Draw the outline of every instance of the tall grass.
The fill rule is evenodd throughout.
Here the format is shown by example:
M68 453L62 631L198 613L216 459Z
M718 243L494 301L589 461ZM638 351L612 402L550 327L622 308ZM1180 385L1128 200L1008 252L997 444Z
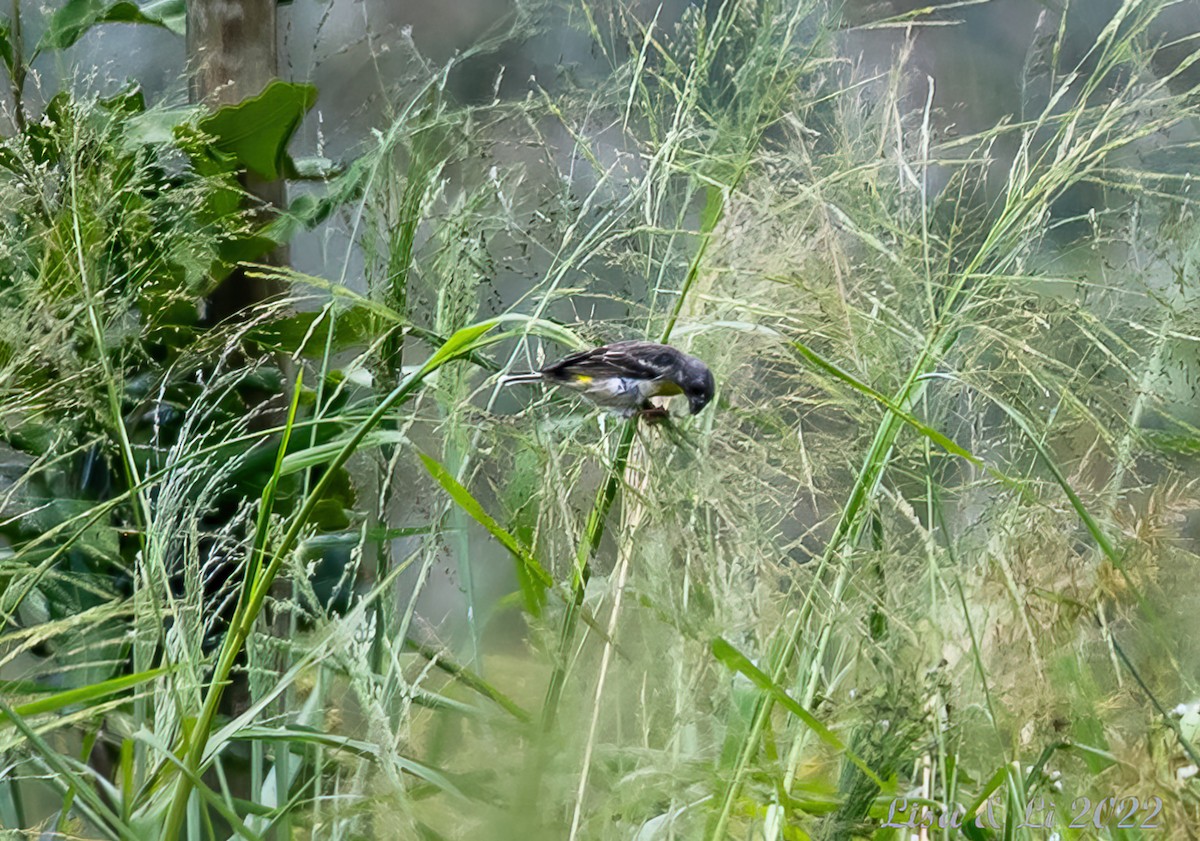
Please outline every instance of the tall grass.
M322 279L283 271L295 294L234 325L164 324L167 302L137 298L157 274L155 242L174 243L175 304L193 305L220 239L244 233L240 218L198 224L224 184L185 174L164 185L159 152L125 161L129 180L114 187L89 150L121 149L122 113L82 102L62 158L7 170L3 331L4 517L0 823L32 836L46 830L86 837L555 838L901 838L902 802L935 817L922 837L1075 837L1080 798L1160 798L1159 830L1118 828L1129 802L1099 811L1099 837L1184 836L1196 813L1196 651L1192 636L1196 427L1188 378L1193 373L1195 230L1187 173L1194 160L1194 56L1168 61L1155 35L1165 3L1124 1L1087 54L1075 56L1049 12L1027 61L1024 112L967 138L943 136L937 81L911 72L909 43L881 75L845 58L855 42L826 3L716 3L672 21L591 3L563 10L607 66L579 87L467 108L451 101L454 62L396 96L396 117L329 192L344 200L328 224L365 255L366 283L350 277L351 253ZM707 360L720 386L712 407L665 429L605 418L564 396L502 389L500 376L583 344L635 337L669 341ZM296 355L287 412L268 411L276 352ZM935 822L958 809L962 830Z

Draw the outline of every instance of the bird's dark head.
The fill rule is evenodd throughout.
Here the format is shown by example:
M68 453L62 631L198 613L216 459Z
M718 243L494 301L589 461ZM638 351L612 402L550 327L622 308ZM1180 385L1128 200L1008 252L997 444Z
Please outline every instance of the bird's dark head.
M715 391L715 380L709 368L700 360L693 357L688 357L684 363L680 384L689 402L690 413L694 415L700 412L713 398Z

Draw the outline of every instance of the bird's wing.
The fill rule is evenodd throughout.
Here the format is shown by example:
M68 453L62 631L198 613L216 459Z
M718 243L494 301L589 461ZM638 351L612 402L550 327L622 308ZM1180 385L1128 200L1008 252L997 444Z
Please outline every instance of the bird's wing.
M575 375L598 377L609 377L614 376L638 379L657 379L669 373L676 360L673 350L665 346L643 341L626 341L600 347L570 355L546 367L543 372L549 376L566 378Z

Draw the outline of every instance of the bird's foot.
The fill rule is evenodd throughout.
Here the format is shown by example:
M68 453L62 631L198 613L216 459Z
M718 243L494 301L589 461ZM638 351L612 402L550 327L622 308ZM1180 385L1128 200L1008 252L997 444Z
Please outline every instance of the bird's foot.
M638 410L637 417L649 423L658 424L669 420L670 414L667 408L650 404Z

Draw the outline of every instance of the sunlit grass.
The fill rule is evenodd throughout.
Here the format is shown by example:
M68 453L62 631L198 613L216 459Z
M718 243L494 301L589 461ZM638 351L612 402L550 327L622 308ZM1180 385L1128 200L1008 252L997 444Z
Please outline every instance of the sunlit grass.
M1030 66L1050 66L1044 98L1029 94L1023 114L971 137L940 137L937 90L904 63L875 78L838 54L838 21L823 4L724 4L673 23L585 5L576 20L612 67L589 87L465 109L450 101L443 72L397 95L396 119L330 191L345 198L328 224L357 244L322 280L282 271L298 298L196 335L174 358L157 358L122 279L153 268L150 248L99 292L88 280L111 269L82 239L148 234L138 202L116 202L107 217L68 199L52 212L20 202L28 183L11 179L8 289L16 304L0 315L4 434L25 453L3 476L3 608L0 824L29 830L56 826L86 837L541 838L902 838L883 825L899 800L965 816L965 830L933 827L929 837L1078 838L1076 798L1161 798L1160 830L1120 830L1110 807L1099 837L1175 836L1196 816L1195 607L1193 350L1195 225L1185 183L1196 98L1183 65L1154 64L1153 22L1162 4L1130 0L1077 66L1064 65L1063 33L1031 47ZM586 343L636 337L670 341L707 360L720 386L712 407L666 431L602 416L562 395L502 390L499 376ZM180 246L198 264L222 233L189 225L210 186L199 179L177 198ZM63 181L103 196L105 170L71 158ZM74 372L41 378L38 365L72 336ZM15 434L32 417L48 429L40 450ZM271 378L280 354L295 354L295 377ZM150 398L190 382L186 406ZM91 457L106 466L101 486L81 473ZM346 275L356 253L365 256L365 282ZM51 307L37 293L53 278L60 296ZM1019 826L1041 798L1039 818L1048 828ZM1088 195L1101 199L1094 211L1068 212ZM77 142L115 143L106 128Z

